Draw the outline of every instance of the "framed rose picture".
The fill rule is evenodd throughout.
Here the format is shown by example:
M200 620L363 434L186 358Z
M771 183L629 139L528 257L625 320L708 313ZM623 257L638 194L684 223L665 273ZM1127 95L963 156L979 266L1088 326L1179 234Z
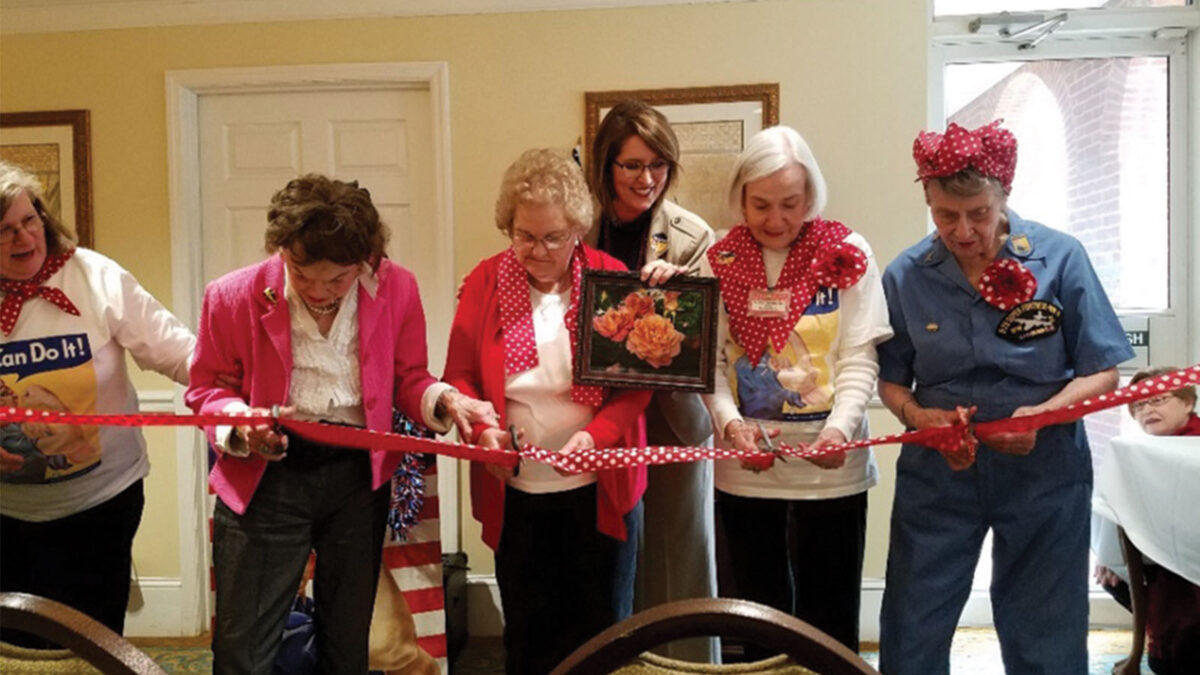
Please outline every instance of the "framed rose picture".
M90 118L88 110L57 110L51 111L0 113L0 159L19 166L35 175L41 183L46 208L63 225L74 232L80 245L89 248L93 247L90 142Z
M718 280L710 278L678 277L658 287L645 286L636 273L590 270L584 274L574 374L575 382L588 385L657 389L711 393L714 385L718 290Z

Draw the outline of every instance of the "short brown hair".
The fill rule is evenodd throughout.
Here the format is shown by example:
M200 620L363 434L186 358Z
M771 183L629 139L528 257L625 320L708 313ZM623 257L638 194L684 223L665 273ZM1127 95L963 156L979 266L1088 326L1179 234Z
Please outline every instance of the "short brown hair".
M35 175L16 165L0 160L0 217L8 211L21 194L27 195L43 223L47 255L58 255L74 248L76 244L75 236L59 222L46 208L42 186Z
M1157 377L1178 371L1179 369L1173 366L1166 366L1141 370L1135 373L1132 377L1129 384L1134 384L1143 380ZM1195 385L1186 385L1168 392L1166 392L1180 399L1194 407L1197 401L1197 395ZM1133 411L1133 403L1129 407L1131 415Z
M308 174L292 180L271 198L265 241L268 253L285 248L292 253L298 264L306 265L324 260L347 266L366 262L375 270L384 255L388 237L388 229L381 221L367 189L359 187L357 181L344 182L315 174Z
M616 196L613 180L613 165L625 141L632 136L637 135L658 155L669 163L667 182L651 209L656 210L674 183L679 167L680 150L677 138L665 116L655 108L640 100L626 100L615 105L608 113L600 124L592 144L587 175L589 187L599 203L602 213L615 219L614 203Z
M529 149L508 167L504 175L495 207L495 221L497 228L507 236L511 236L516 207L521 204L552 204L560 206L573 234L581 235L592 226L592 202L580 169L574 161L563 154L549 149Z
M986 176L973 167L968 167L951 175L931 177L923 184L927 187L929 183L936 182L944 192L957 197L974 197L990 187L995 190L1002 201L1008 198L1000 180L994 177Z

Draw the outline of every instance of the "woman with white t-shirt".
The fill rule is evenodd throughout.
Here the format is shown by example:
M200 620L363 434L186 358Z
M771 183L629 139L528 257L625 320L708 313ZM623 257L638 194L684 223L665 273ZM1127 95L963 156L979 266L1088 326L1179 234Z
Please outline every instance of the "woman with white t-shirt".
M865 412L878 372L875 345L891 336L879 271L866 240L840 223L819 217L827 199L824 178L805 140L790 127L773 127L755 134L737 160L728 199L743 221L709 250L701 272L721 281L716 389L706 400L723 444L743 450L767 447L768 437L794 445L827 446L866 436ZM714 481L737 595L778 608L817 626L850 648L857 649L859 602L867 510L866 490L877 482L877 471L870 448L805 460L778 461L769 451L751 460L717 460Z
M19 167L0 161L0 406L14 406L74 413L138 413L138 396L127 371L127 352L142 367L186 385L195 336L117 263L97 252L76 246L72 234L50 214L38 178ZM53 425L26 423L0 426L0 591L31 593L62 602L93 617L118 633L123 630L129 593L132 544L144 507L143 483L150 465L142 432L137 427ZM45 646L39 639L5 632L3 640L31 646Z
M507 169L496 205L496 226L511 240L511 247L477 265L464 280L450 338L444 380L464 393L491 402L500 415L500 429L477 427L469 440L490 448L508 448L513 439L505 429L515 425L523 442L565 453L594 448L641 446L638 420L650 399L649 391L629 390L614 391L572 384L573 337L579 310L582 271L587 268L625 270L619 261L580 242L592 221L591 199L580 169L569 159L548 150L529 150ZM646 471L644 466L563 476L546 464L523 461L517 471L490 464L471 465L472 511L483 527L483 540L496 551L496 572L505 619L506 672L523 675L546 673L589 638L630 614Z

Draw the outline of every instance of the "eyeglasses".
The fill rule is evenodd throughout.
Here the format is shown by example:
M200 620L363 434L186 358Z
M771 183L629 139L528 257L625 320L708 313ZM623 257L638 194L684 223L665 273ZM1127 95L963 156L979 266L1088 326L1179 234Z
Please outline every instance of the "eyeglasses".
M18 225L6 226L0 229L0 244L8 245L12 243L17 236L19 229L31 235L39 235L44 229L44 223L40 217L35 214L31 214Z
M1151 398L1131 403L1129 406L1131 413L1135 416L1147 407L1157 408L1161 407L1173 399L1177 397L1169 393L1159 395Z
M664 159L657 159L647 164L637 160L632 160L624 163L614 159L613 164L623 170L624 174L627 178L633 179L639 177L643 171L648 170L654 176L662 177L670 167L670 162Z
M572 236L569 232L561 231L551 233L539 238L520 230L514 230L511 236L514 247L525 249L532 249L536 244L541 243L547 251L556 251L561 249L567 245L572 241Z

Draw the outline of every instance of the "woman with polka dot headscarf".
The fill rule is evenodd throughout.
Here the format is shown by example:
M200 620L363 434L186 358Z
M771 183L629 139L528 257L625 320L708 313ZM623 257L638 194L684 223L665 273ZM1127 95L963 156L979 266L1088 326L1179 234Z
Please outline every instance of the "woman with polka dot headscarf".
M505 172L496 206L496 226L510 241L510 247L477 265L464 280L449 343L445 380L464 392L491 402L500 415L500 430L478 426L469 441L491 448L508 448L514 440L506 429L516 428L521 442L565 453L594 448L643 446L639 420L651 396L647 390L612 390L572 384L575 325L579 319L583 269L625 270L623 263L580 242L592 222L592 202L579 167L564 155L538 148L523 153ZM545 674L588 639L631 613L636 555L646 477L645 467L562 475L548 465L524 460L517 470L477 462L470 467L473 514L482 523L484 540L496 553L496 572L505 619L506 672L516 675Z
M1021 218L1006 206L1016 167L1016 138L997 121L971 131L952 123L945 133L920 133L912 149L936 232L905 251L887 267L883 281L895 338L880 346L880 398L910 430L941 426L967 419L986 421L1047 411L1109 391L1117 385L1117 365L1134 354L1081 244L1069 235ZM991 601L1006 670L1011 673L1081 673L1087 671L1087 576L1092 470L1082 421L1025 432L983 437L973 457L970 448L941 452L906 443L899 457L881 624L881 670L890 675L948 672L950 642L967 598L985 535L993 531Z
M701 273L716 276L721 283L716 390L707 400L717 432L725 445L749 451L769 444L764 434L791 444L823 447L866 436L865 414L877 373L875 345L891 335L878 269L866 240L840 223L819 216L826 203L826 184L809 146L794 129L774 126L753 136L737 160L729 196L731 207L743 220L707 253ZM716 460L717 501L737 596L773 606L815 625L852 649L858 649L860 591L866 526L867 490L877 482L877 470L870 448L783 463L768 452L749 460Z

